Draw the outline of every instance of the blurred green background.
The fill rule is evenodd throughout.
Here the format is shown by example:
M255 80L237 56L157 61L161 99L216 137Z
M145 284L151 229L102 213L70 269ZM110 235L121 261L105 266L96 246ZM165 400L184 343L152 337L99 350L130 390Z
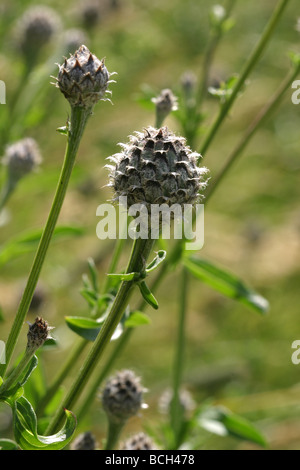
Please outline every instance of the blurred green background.
M258 132L212 198L205 214L205 244L201 255L236 274L268 299L271 308L267 317L261 317L237 302L227 299L193 278L190 283L184 384L198 404L206 400L222 404L253 421L265 435L272 449L300 449L300 367L291 363L292 342L300 338L299 308L300 262L300 210L299 107L291 103L291 89L273 116ZM116 83L111 86L113 104L102 102L96 106L86 130L59 223L84 228L84 236L55 242L49 251L39 284L46 297L38 312L55 327L53 334L58 342L58 349L45 351L45 374L50 381L71 348L76 336L64 323L64 315L87 315L87 304L80 294L82 274L87 271L86 258L93 257L97 262L100 281L104 279L114 243L98 240L95 233L97 222L96 207L111 197L107 183L106 158L118 151L117 142L127 142L127 136L154 123L154 107L141 107L138 98L147 87L157 94L164 88L171 88L175 94L179 93L182 74L189 70L199 78L209 33L209 10L216 2L200 0L120 0L112 6L103 2L99 19L93 27L85 27L86 44L99 58L105 57L108 70L117 72ZM23 180L7 205L10 221L0 228L0 245L26 231L42 228L49 210L63 158L65 138L55 130L66 123L69 111L68 103L60 92L51 85L47 75L26 119L14 127L12 139L30 136L38 140L44 161L39 171ZM140 375L148 392L145 399L150 408L129 423L124 435L166 419L158 412L158 401L163 391L171 385L171 372L175 347L180 276L177 271L165 278L156 295L161 308L157 311L147 310L152 320L150 325L139 327L114 368L132 368ZM271 42L211 147L204 157L213 179L253 118L280 84L290 67L289 51L299 51L299 33L295 28L298 14L297 1L291 0ZM210 84L238 73L255 45L277 2L272 0L262 2L238 0L232 14L236 24L224 37L217 51L210 76ZM28 6L37 2L12 0L1 2L1 78L7 84L7 104L0 107L2 123L22 73L22 61L14 47L13 33L16 22ZM27 253L1 266L0 299L4 320L0 325L0 339L6 339L32 260L33 253ZM61 18L63 30L82 28L81 3L74 1L42 3L55 9ZM106 421L99 402L95 400L93 411L78 430L90 430L100 439L105 436ZM202 447L218 449L246 449L254 447L230 438L218 438L208 434ZM58 73L54 62L61 62L61 55L55 56L61 37L61 32L44 51L39 63L50 60L49 76ZM218 102L207 97L204 108L207 115L203 131L208 128L218 110ZM176 133L181 129L172 114L165 123ZM18 346L20 353L26 343L25 329ZM120 266L125 264L129 253L126 248ZM29 320L34 319L37 312L30 312ZM30 98L30 92L19 101ZM6 422L3 414L2 429Z

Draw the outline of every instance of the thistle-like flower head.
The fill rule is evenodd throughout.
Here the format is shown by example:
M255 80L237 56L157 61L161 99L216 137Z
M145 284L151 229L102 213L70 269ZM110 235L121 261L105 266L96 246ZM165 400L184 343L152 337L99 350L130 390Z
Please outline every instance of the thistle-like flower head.
M108 84L114 81L109 79L111 75L108 71L103 60L99 60L96 56L92 54L86 46L82 45L75 53L65 60L63 64L59 65L59 69L56 86L60 89L69 102L71 106L78 107L91 108L100 100L108 100L105 96L108 92Z
M35 140L31 138L25 138L10 145L6 148L4 157L3 158L3 164L7 166L10 181L12 185L16 184L19 180L27 174L35 170L42 160L40 153L39 148Z
M131 370L124 370L119 372L108 380L102 392L102 405L110 421L118 423L124 423L131 417L137 414L142 406L142 397L144 389L141 385L140 380Z
M123 446L122 446L121 450L157 450L157 449L154 444L150 437L146 434L142 432L133 436L124 442Z
M200 155L188 147L184 138L176 136L165 127L158 129L149 127L142 133L136 133L136 136L131 136L128 145L121 144L123 151L109 158L113 164L107 166L110 171L110 185L114 191L116 201L122 196L127 197L128 208L134 204L144 204L149 211L151 204L166 204L170 206L174 204L195 204L200 198L200 193L206 186L207 174L208 170L197 165Z

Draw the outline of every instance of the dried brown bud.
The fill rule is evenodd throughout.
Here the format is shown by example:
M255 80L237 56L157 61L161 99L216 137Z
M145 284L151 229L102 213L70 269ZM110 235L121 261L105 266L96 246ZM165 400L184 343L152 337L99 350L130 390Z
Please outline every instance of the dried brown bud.
M56 85L68 100L71 106L78 107L91 108L100 100L107 100L105 94L110 93L107 89L109 84L114 81L109 79L111 75L104 64L104 60L99 60L96 56L92 54L86 46L82 45L69 59L65 59L64 63L59 66L59 71Z
M47 321L43 320L41 317L37 317L34 323L29 325L29 330L27 334L27 344L26 351L31 353L35 351L42 346L47 339L50 338L49 334L51 329L54 329L48 325Z

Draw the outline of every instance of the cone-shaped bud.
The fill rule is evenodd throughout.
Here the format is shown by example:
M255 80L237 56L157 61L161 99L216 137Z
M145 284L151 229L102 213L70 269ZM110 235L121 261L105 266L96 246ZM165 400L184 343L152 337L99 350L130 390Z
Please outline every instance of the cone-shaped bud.
M91 108L100 100L106 100L105 94L108 93L108 85L113 81L109 79L111 75L104 64L104 60L99 60L96 56L92 54L86 46L82 45L75 53L65 60L63 64L59 65L59 69L56 86L60 89L69 102L71 106L78 107Z
M110 157L112 165L106 165L110 171L110 182L115 194L115 200L119 200L121 196L127 197L127 203L128 207L134 204L145 204L149 212L152 204L166 204L170 206L174 204L194 204L199 200L201 191L206 187L207 169L198 167L197 162L200 156L186 145L185 139L170 132L166 127L158 129L149 127L142 133L136 133L136 136L131 136L128 145L121 144L123 151Z

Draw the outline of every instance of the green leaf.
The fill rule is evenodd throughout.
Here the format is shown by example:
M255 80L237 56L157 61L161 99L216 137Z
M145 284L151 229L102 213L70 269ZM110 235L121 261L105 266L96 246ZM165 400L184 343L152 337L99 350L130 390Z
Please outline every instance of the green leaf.
M146 273L148 273L152 271L158 267L161 262L163 262L166 257L166 251L162 250L161 250L157 252L157 255L153 260L147 267L146 269Z
M246 286L243 282L234 275L222 269L203 259L196 259L195 257L183 258L184 264L188 271L196 277L209 285L217 291L230 298L234 299L263 314L266 313L269 307L268 301L262 296Z
M94 341L96 338L100 330L101 324L99 321L85 317L65 316L65 320L69 328L77 334L85 339L89 341Z
M92 286L95 292L97 293L99 292L98 277L97 269L94 260L91 258L89 258L88 261L88 266L92 283Z
M60 127L56 129L57 131L58 132L63 135L66 135L67 137L69 130L67 126L63 126L61 127Z
M150 324L151 322L151 318L150 320L149 316L142 312L138 311L133 311L123 325L127 328L134 328L143 325Z
M250 441L263 447L267 446L266 440L253 424L244 418L231 412L225 408L221 407L212 407L214 408L209 408L203 412L202 411L198 417L198 423L200 427L214 434L222 436L232 436L242 440Z
M89 341L94 341L96 338L100 330L103 323L103 318L101 321L92 319L86 317L82 317L67 316L65 319L67 324L70 329L80 336ZM114 340L118 338L123 331L123 325L119 324L116 329L111 339Z
M13 441L9 439L0 439L0 450L19 450L19 446Z
M24 254L30 252L35 251L39 243L42 234L42 230L35 230L23 234L11 240L4 245L0 246L0 266L5 264L10 261L15 259ZM59 241L63 239L68 238L82 236L84 233L84 229L79 227L69 226L56 227L53 236L53 241Z
M159 307L158 303L156 299L150 290L145 281L142 281L138 283L138 284L141 293L145 301L151 306L155 309L158 309Z
M34 369L37 367L38 363L38 359L36 355L34 355L30 361L28 366L27 367L24 375L18 380L19 386L23 386L26 383Z
M37 433L37 419L34 411L29 401L25 397L21 397L12 404L13 414L13 423L15 439L18 445L24 450L62 450L71 440L77 424L75 415L67 410L65 410L66 418L65 424L59 432L50 436L42 436Z

